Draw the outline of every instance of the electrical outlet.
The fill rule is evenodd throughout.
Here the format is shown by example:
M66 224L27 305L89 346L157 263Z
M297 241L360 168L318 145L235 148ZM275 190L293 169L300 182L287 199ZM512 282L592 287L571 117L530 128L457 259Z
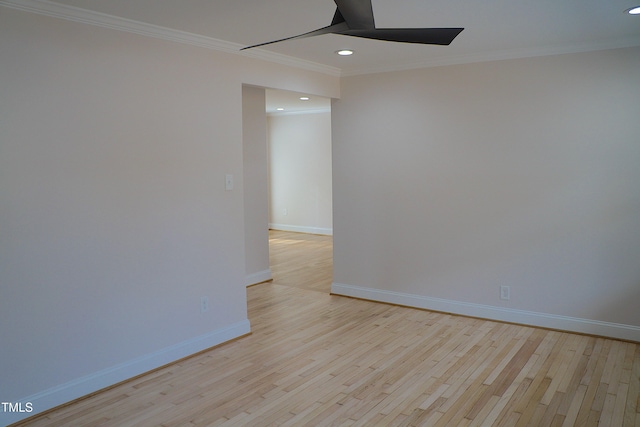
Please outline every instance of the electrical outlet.
M208 302L208 298L207 296L203 296L202 298L201 296L201 304L200 309L201 307L201 313L204 313L208 311L209 306Z
M510 300L510 287L508 286L500 286L500 299L503 300Z

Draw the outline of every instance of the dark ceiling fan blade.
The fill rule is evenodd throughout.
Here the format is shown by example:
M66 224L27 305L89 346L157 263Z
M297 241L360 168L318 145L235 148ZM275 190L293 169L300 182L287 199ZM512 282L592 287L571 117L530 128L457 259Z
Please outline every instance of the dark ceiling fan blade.
M352 29L371 29L375 28L372 4L371 0L334 0L340 13L348 25Z
M347 24L343 22L321 28L317 30L294 36L276 40L262 43L245 47L239 50L244 50L276 43L283 41L289 40L300 39L320 35L332 33L341 33L341 31L348 30Z
M444 45L449 45L464 28L410 28L406 29L398 28L375 28L377 29L359 30L350 29L335 33L339 34L379 40L410 43Z
M379 40L398 42L443 45L449 45L464 28L387 28L379 29L375 28L372 4L372 0L334 0L337 6L331 25L313 31L298 35L245 47L240 50L249 49L289 40L300 39L320 35L332 33Z
M333 25L346 22L345 21L345 20L341 13L339 9L336 9L331 25Z

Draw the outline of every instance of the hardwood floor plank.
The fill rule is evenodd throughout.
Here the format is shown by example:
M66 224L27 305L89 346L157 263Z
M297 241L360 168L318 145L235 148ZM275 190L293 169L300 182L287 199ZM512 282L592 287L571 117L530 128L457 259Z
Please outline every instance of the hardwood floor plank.
M634 426L640 426L640 345L633 346L629 348L629 353L633 352L634 354L632 363L631 372L629 376L630 380L624 417L623 426L627 427Z
M329 295L332 278L332 237L271 231L270 252L274 281L247 288L248 312L252 327L252 334L23 422L22 426L216 426L329 425L350 426L592 426L601 425L640 427L640 344L450 315Z
M606 360L606 355L608 354L612 341L599 339L591 355L587 368L587 372L581 381L581 385L586 385L587 389L583 401L577 420L577 425L587 425L591 417L594 406L597 406L596 399L598 392L601 388L600 383Z

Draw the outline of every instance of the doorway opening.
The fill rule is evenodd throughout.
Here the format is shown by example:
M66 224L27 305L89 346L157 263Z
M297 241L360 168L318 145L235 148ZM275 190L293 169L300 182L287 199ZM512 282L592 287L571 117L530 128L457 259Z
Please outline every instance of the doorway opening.
M329 99L292 92L266 89L266 100L269 190L269 229L327 235L332 235L332 170L331 147L331 105Z
M266 104L268 144L270 265L274 281L278 284L326 293L330 293L333 274L332 180L331 137L331 103L330 99L294 92L266 89Z
M331 99L287 91L243 86L243 139L245 206L245 242L247 286L273 279L280 284L329 293L331 289L333 252L331 148Z

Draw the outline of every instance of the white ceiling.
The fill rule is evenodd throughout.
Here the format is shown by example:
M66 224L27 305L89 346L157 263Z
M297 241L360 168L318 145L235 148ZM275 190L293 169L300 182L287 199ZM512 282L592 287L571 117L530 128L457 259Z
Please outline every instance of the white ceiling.
M258 53L266 55L283 55L337 69L343 75L429 66L633 46L640 46L640 16L627 15L624 10L640 4L640 0L488 0L481 2L465 0L372 0L377 27L465 27L464 31L448 46L433 46L395 43L342 36L332 34L280 43L263 47ZM296 35L329 25L336 5L329 0L55 0L54 2L229 42L235 48ZM356 53L350 57L339 57L333 52L344 48L354 49ZM46 1L28 0L37 3L52 3Z
M327 98L295 92L279 90L266 89L266 111L268 115L281 115L305 113L330 112L331 107L331 100ZM301 97L310 98L307 100L300 100ZM277 110L282 107L282 111Z

